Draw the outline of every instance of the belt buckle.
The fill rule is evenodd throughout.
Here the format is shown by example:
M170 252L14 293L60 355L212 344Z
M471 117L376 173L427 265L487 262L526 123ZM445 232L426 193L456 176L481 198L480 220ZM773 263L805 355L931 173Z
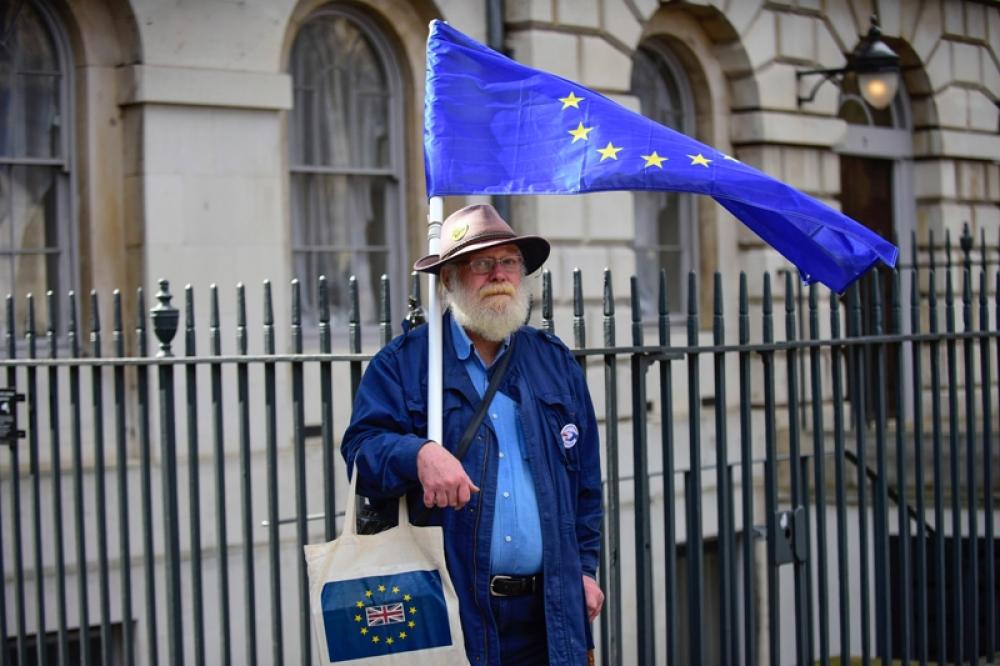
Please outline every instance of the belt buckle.
M491 595L501 597L513 596L508 594L500 592L495 589L494 584L498 581L508 581L513 580L513 576L501 575L495 575L490 579L490 583L489 587Z

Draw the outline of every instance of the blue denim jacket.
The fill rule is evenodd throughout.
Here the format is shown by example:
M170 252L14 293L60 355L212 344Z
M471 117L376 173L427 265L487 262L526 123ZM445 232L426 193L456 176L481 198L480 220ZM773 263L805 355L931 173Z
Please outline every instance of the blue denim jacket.
M584 376L572 353L555 336L525 326L517 332L511 363L499 389L517 401L538 502L543 538L544 600L550 664L585 664L592 639L583 596L582 574L596 577L601 539L601 481L598 427ZM351 423L343 438L342 452L351 469L358 469L358 492L375 500L407 495L412 516L423 514L422 491L417 478L416 455L426 440L427 384L427 327L418 327L394 339L369 363L356 398ZM499 664L499 643L490 608L489 589L490 550L496 490L498 448L493 430L485 419L461 463L480 490L462 510L443 509L430 512L428 523L443 526L448 569L460 600L460 612L468 657L472 664ZM480 401L467 373L454 356L449 321L443 322L444 349L443 444L453 451Z

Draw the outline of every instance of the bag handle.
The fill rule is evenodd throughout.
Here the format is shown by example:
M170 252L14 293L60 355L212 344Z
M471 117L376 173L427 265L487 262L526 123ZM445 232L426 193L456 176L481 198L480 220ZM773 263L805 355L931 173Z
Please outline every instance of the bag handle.
M351 477L348 500L345 511L344 525L340 536L357 536L357 521L356 517L358 497L356 488L357 484L357 469ZM399 515L399 523L398 527L409 530L410 526L408 508L405 493L399 500L398 517Z

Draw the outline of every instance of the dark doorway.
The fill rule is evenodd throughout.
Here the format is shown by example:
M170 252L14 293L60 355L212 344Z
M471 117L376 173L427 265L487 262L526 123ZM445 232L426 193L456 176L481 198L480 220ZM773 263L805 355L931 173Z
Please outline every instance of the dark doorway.
M893 198L893 162L889 160L840 155L841 198L842 212L893 242L894 221ZM884 388L886 415L892 417L896 416L897 392L897 350L895 345L885 345L884 350L885 365ZM879 270L882 332L887 335L894 325L892 308L893 286L893 272L880 263L875 270ZM875 299L873 293L874 280L870 273L859 281L862 313L861 335L873 335L875 331ZM865 409L866 417L870 421L876 417L876 391L880 390L876 378L875 354L871 347L865 347L865 368L863 380L866 390Z

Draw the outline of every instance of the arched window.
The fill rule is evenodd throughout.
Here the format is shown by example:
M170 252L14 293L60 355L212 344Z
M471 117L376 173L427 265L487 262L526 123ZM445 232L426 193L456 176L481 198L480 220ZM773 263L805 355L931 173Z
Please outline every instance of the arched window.
M0 295L11 293L20 301L28 292L35 295L40 323L47 321L45 292L52 289L60 304L64 303L67 291L75 286L75 258L73 235L72 159L70 131L72 120L68 54L62 33L47 6L35 0L14 4L0 14Z
M314 317L317 305L317 278L324 274L328 279L332 322L344 322L349 313L349 276L356 275L364 321L374 321L380 276L388 274L397 294L405 290L403 202L402 96L400 79L393 53L380 29L367 17L354 9L330 6L311 14L300 29L292 47L290 71L294 87L294 105L289 120L292 244L294 273L302 285L304 316Z
M686 274L697 266L697 237L695 223L696 207L693 195L673 192L638 192L634 195L635 211L635 245L636 267L643 317L647 319L656 315L659 275L661 268L666 270L669 305L672 312L681 312L685 309ZM639 47L633 57L631 92L639 101L642 115L688 135L693 135L695 128L695 111L689 83L681 64L665 45L651 41Z

